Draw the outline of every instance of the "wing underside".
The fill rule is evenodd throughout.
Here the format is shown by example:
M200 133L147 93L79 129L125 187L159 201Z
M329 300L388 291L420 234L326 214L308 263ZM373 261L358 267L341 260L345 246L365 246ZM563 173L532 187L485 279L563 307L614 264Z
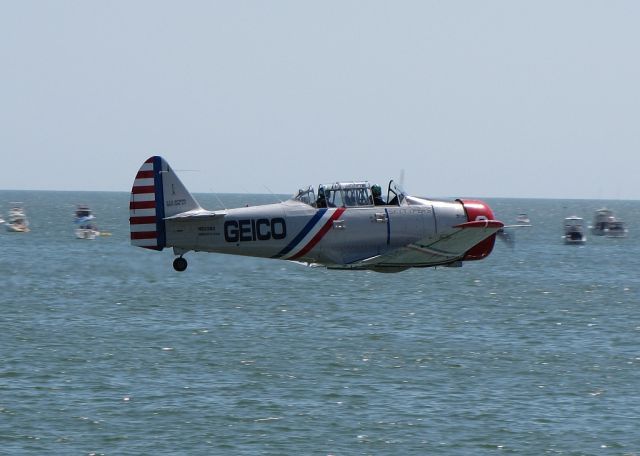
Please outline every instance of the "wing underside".
M391 270L400 270L412 267L426 267L451 264L463 259L466 253L479 243L493 235L503 227L503 223L495 220L472 221L455 226L449 234L436 238L426 238L399 248L387 253L353 262L343 266L335 266L341 269L368 269L383 270L387 267Z

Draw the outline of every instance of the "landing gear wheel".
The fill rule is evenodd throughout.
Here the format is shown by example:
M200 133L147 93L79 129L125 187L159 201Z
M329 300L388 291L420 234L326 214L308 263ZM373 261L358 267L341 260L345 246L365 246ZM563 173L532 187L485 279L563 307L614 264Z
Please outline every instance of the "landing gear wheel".
M177 257L179 258L174 259L173 264L174 269L179 272L185 271L188 265L187 260L182 257Z

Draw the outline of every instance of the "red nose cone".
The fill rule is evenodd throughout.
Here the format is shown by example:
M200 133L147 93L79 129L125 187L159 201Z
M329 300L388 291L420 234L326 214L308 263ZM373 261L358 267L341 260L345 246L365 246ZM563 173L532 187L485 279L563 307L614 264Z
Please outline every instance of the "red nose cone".
M479 200L460 200L456 200L463 205L468 221L490 220L494 220L494 215L490 207L485 203ZM484 259L492 252L495 242L496 234L494 234L477 244L466 252L463 261L478 260Z

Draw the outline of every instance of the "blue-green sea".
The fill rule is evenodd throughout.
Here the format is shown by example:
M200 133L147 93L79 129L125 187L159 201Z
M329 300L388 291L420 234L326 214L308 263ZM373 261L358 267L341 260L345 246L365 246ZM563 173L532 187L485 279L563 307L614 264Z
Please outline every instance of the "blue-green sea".
M6 216L10 201L23 201L33 231L17 235L0 228L0 454L117 455L640 455L640 201L487 199L499 219L512 224L519 212L528 212L533 226L517 230L515 248L498 243L491 257L456 268L410 270L397 274L333 271L280 261L199 253L188 253L189 267L183 274L173 271L171 251L156 252L129 246L128 193L0 191L0 213ZM583 247L561 243L563 217L579 215L589 224L596 209L610 207L630 228L626 240L590 236ZM100 228L113 234L93 241L76 240L71 217L78 203L90 204ZM268 195L218 195L227 207L274 201ZM222 203L212 195L196 195L204 207L215 210Z

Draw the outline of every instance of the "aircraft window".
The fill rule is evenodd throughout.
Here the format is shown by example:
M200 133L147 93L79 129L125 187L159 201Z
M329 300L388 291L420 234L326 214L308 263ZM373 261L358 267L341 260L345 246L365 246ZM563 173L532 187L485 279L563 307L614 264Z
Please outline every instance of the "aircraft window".
M316 201L316 207L321 208L326 208L327 204L325 195L323 187L321 186L318 191L318 197Z
M318 187L318 197L316 201L317 207L369 207L373 205L373 200L371 194L370 187L367 182L351 182L345 183L323 184Z
M371 198L367 187L361 186L363 187L353 187L347 188L343 191L344 193L345 204L347 207L368 206L372 205Z
M389 183L387 200L389 205L403 205L406 195L406 194L402 188L392 180Z
M310 186L306 190L300 189L294 199L310 205L314 205L316 201L315 193L314 189Z
M333 189L325 189L325 195L327 202L327 207L340 207L344 205L343 201L342 192L340 188Z
M340 207L344 206L344 203L342 191L340 184L327 184L325 185L320 185L318 191L317 207Z

